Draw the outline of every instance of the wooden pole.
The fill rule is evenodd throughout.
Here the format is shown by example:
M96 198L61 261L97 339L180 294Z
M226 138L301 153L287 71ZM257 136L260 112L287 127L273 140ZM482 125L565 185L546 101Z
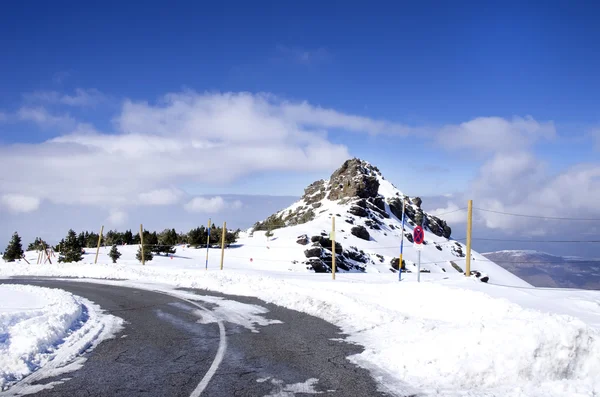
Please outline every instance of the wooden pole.
M209 218L208 224L207 235L207 244L206 259L205 268L207 271L208 265L209 250L210 240L211 220L210 218Z
M332 231L331 235L332 245L332 279L335 280L336 268L336 260L335 239L335 216L332 216Z
M30 263L23 254L22 257L22 258L27 264L31 264Z
M226 236L226 222L224 222L223 225L222 233L221 250L221 257L220 270L223 270L224 260L224 252Z
M402 272L403 254L403 244L404 236L405 216L405 200L403 196L402 216L401 233L400 257L399 255L399 282L401 279Z
M142 265L145 265L144 251L143 234L143 226L141 223L140 228L140 239L141 249Z
M471 251L472 229L472 200L468 200L468 209L467 232L467 244L466 251L467 249L466 256L466 271L465 273L466 277L470 277L471 269L470 271L471 257Z
M102 224L100 232L97 246L97 250L94 263L97 264L97 261L100 247L103 234L103 226Z
M52 264L50 257L47 250L47 246L42 242L42 246L46 255L47 259L50 264ZM45 259L44 262L45 264Z

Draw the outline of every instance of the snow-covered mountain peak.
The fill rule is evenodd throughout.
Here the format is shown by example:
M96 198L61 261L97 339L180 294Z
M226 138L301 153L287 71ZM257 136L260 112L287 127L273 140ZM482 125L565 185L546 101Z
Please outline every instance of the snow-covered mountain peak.
M318 272L330 272L332 263L332 218L336 219L335 233L336 241L335 255L337 268L343 271L380 272L398 271L400 247L403 243L406 271L416 271L417 255L412 236L414 227L421 224L425 231L425 239L421 254L422 262L421 271L429 273L464 272L466 249L463 243L451 239L451 228L446 221L423 210L421 198L404 194L385 178L377 167L361 159L354 158L346 161L326 180L318 180L306 187L303 195L299 201L255 224L247 233L252 238L266 234L270 247L285 249L292 262ZM482 259L472 270L506 276L505 282L527 284L473 251L473 260ZM403 206L405 223L402 228Z
M405 205L406 221L409 226L423 225L426 231L430 231L437 236L447 238L451 236L451 227L443 220L425 212L421 209L422 199L418 197L410 197L405 195L390 182L385 179L377 167L361 159L354 158L346 161L333 173L328 181L324 180L315 181L306 188L301 199L289 207L272 215L264 221L256 224L253 230L261 230L274 229L306 223L314 220L326 212L325 208L337 207L337 212L350 216L365 218L366 226L372 229L381 226L382 220L391 218L398 222L402 219L402 209Z

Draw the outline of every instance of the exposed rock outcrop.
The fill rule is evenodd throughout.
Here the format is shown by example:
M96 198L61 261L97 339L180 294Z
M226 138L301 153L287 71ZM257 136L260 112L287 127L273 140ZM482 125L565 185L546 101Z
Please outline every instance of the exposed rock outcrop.
M359 159L354 158L347 161L331 175L330 182L331 189L328 196L329 200L336 200L347 197L358 197L362 198L375 197L378 195L379 183L374 173L378 171L376 167L366 165Z
M309 239L307 235L305 233L304 235L298 236L296 242L298 244L302 245L306 245L309 243Z
M358 226L353 226L351 230L351 234L361 239L369 241L370 239L370 235L366 228L364 226L360 225Z

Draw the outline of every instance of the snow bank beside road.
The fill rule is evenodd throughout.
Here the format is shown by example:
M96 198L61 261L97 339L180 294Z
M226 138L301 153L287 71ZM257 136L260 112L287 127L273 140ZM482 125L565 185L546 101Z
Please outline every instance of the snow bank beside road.
M108 283L154 289L170 289L177 287L207 289L235 295L254 296L271 303L317 316L341 327L349 341L365 346L365 352L350 358L360 365L369 369L387 390L403 395L417 394L423 396L520 396L536 397L589 396L600 391L600 332L597 320L600 316L600 294L587 291L555 291L499 287L464 278L416 283L409 278L399 283L394 275L368 274L339 274L335 282L327 275L248 270L204 270L203 265L196 269L177 267L177 258L167 262L170 266L113 265L73 264L0 266L0 275L18 274L123 279L128 281L102 281Z
M61 290L23 285L0 284L0 391L6 389L25 378L23 382L16 384L16 388L23 389L36 380L42 379L45 374L50 375L61 373L67 370L66 366L73 363L83 351L110 336L120 328L121 320L111 315L102 314L99 307L86 300Z

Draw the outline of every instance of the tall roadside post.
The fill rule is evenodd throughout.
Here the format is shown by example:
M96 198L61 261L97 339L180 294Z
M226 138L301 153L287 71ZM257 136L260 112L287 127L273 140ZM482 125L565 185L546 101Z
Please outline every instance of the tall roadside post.
M145 265L144 249L143 234L143 224L140 224L140 245L141 251L142 265Z
M221 248L221 255L220 270L223 270L224 260L224 254L226 235L226 222L224 222L223 225L222 233Z
M335 215L333 215L332 218L332 230L331 234L332 248L332 279L335 280L336 276L336 260L335 239Z
M467 249L466 256L466 271L465 273L466 277L470 277L471 269L470 271L471 257L471 251L472 229L472 200L468 200L467 229L467 244L466 251Z
M403 201L402 210L402 216L401 237L400 253L399 260L399 281L401 281L402 268L403 258L403 244L404 236L405 216L405 199L403 195L403 198L402 203Z
M102 224L98 240L97 249L96 255L95 258L94 264L97 264L98 256L102 238L103 234L103 226Z
M208 267L209 250L210 242L210 236L211 224L211 220L210 217L208 222L207 237L207 242L206 261L205 268L207 271Z

